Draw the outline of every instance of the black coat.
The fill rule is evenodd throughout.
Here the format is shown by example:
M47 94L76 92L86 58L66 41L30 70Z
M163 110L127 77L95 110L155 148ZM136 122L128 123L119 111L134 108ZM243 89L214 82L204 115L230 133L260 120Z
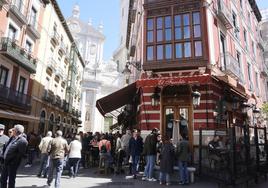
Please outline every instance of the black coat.
M145 140L144 145L143 154L146 155L156 155L157 153L157 136L156 134L152 134L152 133L148 135Z
M173 172L173 168L175 159L174 157L175 153L175 149L174 146L170 143L166 143L164 144L163 145L161 150L160 159L160 171L166 173L171 173Z
M19 165L23 156L25 155L28 143L26 139L26 138L21 135L19 137L15 138L10 138L10 139L4 148L3 153L4 154L7 148L9 148L6 154L6 156L4 160L4 163L7 165ZM15 139L14 141L12 140Z
M143 150L143 140L139 135L136 140L132 137L129 142L129 149L130 155L135 156L140 156Z

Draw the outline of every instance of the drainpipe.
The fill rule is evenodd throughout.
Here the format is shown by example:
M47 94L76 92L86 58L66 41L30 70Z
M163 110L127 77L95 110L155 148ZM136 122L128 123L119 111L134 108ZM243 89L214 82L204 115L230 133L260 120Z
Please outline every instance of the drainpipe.
M208 128L209 127L208 114L208 83L206 86L206 119L207 123L206 127Z

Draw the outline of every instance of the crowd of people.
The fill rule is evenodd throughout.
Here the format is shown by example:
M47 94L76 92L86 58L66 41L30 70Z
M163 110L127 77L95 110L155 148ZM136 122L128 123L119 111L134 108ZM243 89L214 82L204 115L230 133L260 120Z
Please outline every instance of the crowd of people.
M123 135L118 132L114 134L110 133L103 134L98 132L94 134L92 132L84 133L63 135L62 131L58 130L53 138L52 132L49 130L44 138L33 133L26 135L24 133L24 127L21 125L15 125L10 135L6 137L3 133L5 128L4 125L0 125L0 146L2 168L1 181L1 187L6 188L8 183L9 188L15 187L15 181L17 170L23 157L27 156L27 162L25 167L31 167L35 158L40 158L40 166L37 176L41 178L47 178L47 185L51 186L55 169L56 169L55 184L56 188L60 187L60 181L63 170L67 170L69 174L70 178L75 178L79 173L79 168L87 168L90 159L92 162L97 161L96 167L101 168L101 166L107 167L109 171L118 174L122 173L130 175L136 180L139 174L143 174L141 180L153 182L159 180L160 184L170 185L170 177L175 165L179 167L179 184L189 184L189 176L187 168L190 157L190 148L187 135L182 133L182 139L175 145L169 136L161 136L158 129L154 128L148 136L142 138L140 130L126 130ZM156 165L159 165L160 170L159 174L154 174ZM94 167L94 162L91 166Z

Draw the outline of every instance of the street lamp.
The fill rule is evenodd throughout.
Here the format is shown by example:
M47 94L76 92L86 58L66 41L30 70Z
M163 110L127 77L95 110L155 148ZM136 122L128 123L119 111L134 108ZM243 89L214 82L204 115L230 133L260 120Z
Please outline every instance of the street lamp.
M242 109L242 113L245 114L248 112L252 105L248 103L245 102L241 105Z
M129 66L130 65L126 64L124 70L121 72L125 75L126 83L127 84L129 84L130 74L131 76L131 69L130 71Z
M200 103L201 93L196 90L197 91L192 92L193 102L193 106L196 107L200 105Z
M156 87L154 92L151 96L151 105L154 107L158 106L160 102L160 98L159 91L160 89L157 87Z

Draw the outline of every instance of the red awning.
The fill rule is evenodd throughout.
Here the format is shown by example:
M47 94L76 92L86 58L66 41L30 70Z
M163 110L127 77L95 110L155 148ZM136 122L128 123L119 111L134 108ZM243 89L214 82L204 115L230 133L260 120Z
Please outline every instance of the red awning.
M107 113L111 112L127 104L131 104L133 101L133 99L137 92L136 83L133 83L115 92L96 101L96 106L99 111L103 116Z
M211 76L207 74L202 75L185 76L171 77L164 77L158 78L142 79L137 81L137 88L146 86L149 87L155 87L157 86L162 87L170 85L175 85L194 84L206 84L211 82Z

